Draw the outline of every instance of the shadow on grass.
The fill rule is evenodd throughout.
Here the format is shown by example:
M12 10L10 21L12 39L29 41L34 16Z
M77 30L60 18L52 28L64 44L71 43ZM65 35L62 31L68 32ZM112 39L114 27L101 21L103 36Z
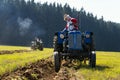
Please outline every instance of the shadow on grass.
M95 70L103 71L102 70L113 68L108 66L102 65L96 65Z
M94 68L91 67L87 64L78 65L70 64L66 64L68 65L63 65L64 67L73 68L76 70L81 69L89 69L102 71L106 69L108 69L113 68L105 65L96 65L96 67Z
M88 65L81 65L77 66L74 66L75 71L76 70L81 69L89 69L102 71L106 69L110 69L111 67L103 65L97 65L95 66L97 67L93 68Z

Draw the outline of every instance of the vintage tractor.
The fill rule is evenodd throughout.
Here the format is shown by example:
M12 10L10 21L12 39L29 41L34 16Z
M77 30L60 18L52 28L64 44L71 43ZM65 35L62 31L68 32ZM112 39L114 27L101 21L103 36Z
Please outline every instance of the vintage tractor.
M60 32L56 32L53 39L54 55L54 60L55 70L57 73L60 69L62 60L65 59L76 59L80 61L81 62L86 59L89 60L89 64L93 69L96 65L96 54L94 45L93 34L92 32L88 32L88 31L82 33L79 31L72 31L70 32L66 32L64 33Z
M41 41L32 41L31 44L31 49L33 50L37 50L37 49L41 51L43 51L43 42Z

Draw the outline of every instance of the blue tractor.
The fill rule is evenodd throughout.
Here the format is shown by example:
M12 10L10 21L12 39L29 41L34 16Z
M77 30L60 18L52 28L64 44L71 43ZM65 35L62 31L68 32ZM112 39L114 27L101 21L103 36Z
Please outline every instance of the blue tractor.
M68 59L72 59L70 60L75 59L80 60L81 62L85 59L89 60L89 64L93 69L96 65L96 54L94 45L93 34L92 32L88 32L88 31L82 33L79 31L72 31L70 32L66 32L64 33L60 32L56 32L54 36L53 42L54 50L54 60L55 70L57 73L60 69L62 60L67 58Z

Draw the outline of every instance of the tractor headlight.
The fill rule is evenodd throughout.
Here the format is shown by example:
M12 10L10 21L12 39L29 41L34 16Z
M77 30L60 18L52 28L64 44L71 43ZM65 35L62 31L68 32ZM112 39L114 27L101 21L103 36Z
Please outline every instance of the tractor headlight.
M60 38L63 39L64 39L64 35L62 34L60 34Z
M96 54L96 52L94 51L92 51L92 54Z
M86 34L86 38L90 38L90 34Z

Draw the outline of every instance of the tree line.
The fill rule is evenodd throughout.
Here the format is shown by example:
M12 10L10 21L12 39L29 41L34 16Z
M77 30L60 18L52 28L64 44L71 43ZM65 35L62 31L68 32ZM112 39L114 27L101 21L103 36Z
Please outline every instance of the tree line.
M120 23L117 23L109 21L105 21L103 16L100 18L99 19L91 13L85 11L83 7L79 11L74 8L72 8L67 4L66 3L63 7L61 4L57 4L53 3L54 4L42 3L44 4L39 3L35 3L34 0L27 0L29 1L21 0L0 0L0 44L3 45L18 45L29 46L31 42L36 36L41 38L43 40L45 48L46 47L52 47L53 37L55 32L62 30L65 26L66 22L63 20L63 16L66 12L67 13L71 16L76 18L79 19L79 27L80 31L92 31L94 34L95 42L97 51L98 50L116 51L120 51L119 43L120 39Z

